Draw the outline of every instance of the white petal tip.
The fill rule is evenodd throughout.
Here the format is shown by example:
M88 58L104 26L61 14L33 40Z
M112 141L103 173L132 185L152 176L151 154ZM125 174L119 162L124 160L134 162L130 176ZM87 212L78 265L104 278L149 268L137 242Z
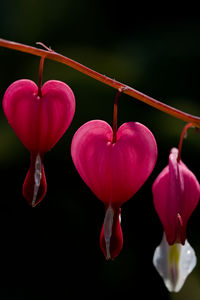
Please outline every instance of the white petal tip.
M177 244L170 246L169 245L166 240L165 233L162 240L160 244L156 249L154 253L153 259L153 263L156 269L164 281L165 285L170 292L179 292L188 276L192 271L196 265L197 260L195 253L193 249L190 245L186 239L185 245Z
M36 157L35 164L34 182L34 189L33 194L32 207L34 207L36 203L38 193L41 181L42 175L42 163L39 153Z

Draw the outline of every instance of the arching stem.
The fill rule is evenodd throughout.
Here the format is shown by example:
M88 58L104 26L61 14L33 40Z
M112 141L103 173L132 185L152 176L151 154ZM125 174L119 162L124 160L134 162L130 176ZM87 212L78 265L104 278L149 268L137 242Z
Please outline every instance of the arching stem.
M172 116L182 120L188 123L189 122L193 123L195 127L200 128L200 117L194 116L190 114L184 112L173 107L167 105L147 95L136 90L129 86L99 73L71 59L53 51L46 50L40 49L23 44L10 41L2 39L0 39L0 46L12 49L31 54L53 60L62 63L83 73L90 77L94 78L94 79L99 81L118 90L121 88L126 88L124 93L149 105Z

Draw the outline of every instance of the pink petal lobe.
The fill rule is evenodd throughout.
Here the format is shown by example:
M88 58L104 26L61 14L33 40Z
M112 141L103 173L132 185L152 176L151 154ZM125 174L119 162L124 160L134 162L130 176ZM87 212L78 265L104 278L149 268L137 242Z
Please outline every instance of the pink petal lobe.
M45 83L42 87L42 97L37 97L38 88L34 81L23 79L15 82L9 86L5 93L3 100L3 108L8 121L18 137L29 150L33 152L46 152L52 148L62 136L71 123L75 109L75 99L72 91L69 86L62 82L54 80L51 80Z
M23 186L23 195L24 197L30 205L34 207L35 206L43 199L46 193L47 189L47 185L44 171L43 160L42 155L34 153L31 153L31 160L30 167L25 179Z
M199 183L195 176L187 167L182 161L178 162L177 159L178 153L178 149L174 148L171 151L169 158L169 164L159 175L155 181L153 185L153 192L154 202L155 208L158 214L163 225L168 243L171 245L175 243L180 243L184 244L186 237L186 229L188 221L191 215L198 203L199 199L200 192L200 188Z
M111 169L112 185L113 189L112 193L114 201L122 205L122 203L126 201L132 197L140 188L144 183L150 175L155 165L157 157L157 148L155 140L152 134L147 127L139 123L129 122L130 123L125 123L119 127L117 134L117 142L112 146L111 165Z
M119 208L126 201L133 196L146 180L149 176L153 169L157 158L157 148L155 140L151 132L142 124L133 122L125 123L118 129L116 143L112 144L113 131L109 124L100 120L94 120L88 122L79 128L73 137L71 151L73 162L81 177L94 193L107 207L111 204L113 208Z

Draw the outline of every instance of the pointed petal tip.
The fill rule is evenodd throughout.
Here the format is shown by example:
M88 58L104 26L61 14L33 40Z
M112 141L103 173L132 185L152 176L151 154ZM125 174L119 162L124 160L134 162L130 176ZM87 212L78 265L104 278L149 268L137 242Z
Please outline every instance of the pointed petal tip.
M113 260L118 256L121 251L123 243L123 237L120 222L120 214L121 210L120 208L116 209L111 208L111 206L109 206L106 211L106 212L103 225L101 230L100 239L100 246L103 253L107 261L108 260Z
M24 197L27 201L30 206L34 207L39 203L42 201L46 194L47 190L47 186L43 163L41 155L37 154L31 153L31 162L30 167L25 179L23 186L23 195Z

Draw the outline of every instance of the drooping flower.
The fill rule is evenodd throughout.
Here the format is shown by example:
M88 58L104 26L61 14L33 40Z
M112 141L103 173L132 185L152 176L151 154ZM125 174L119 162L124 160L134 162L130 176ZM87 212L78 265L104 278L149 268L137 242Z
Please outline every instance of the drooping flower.
M34 206L42 200L46 192L46 182L43 164L43 159L44 153L50 150L55 145L65 132L69 126L73 118L75 110L75 100L73 92L68 85L60 81L54 80L47 81L41 88L39 95L38 93L38 87L32 80L22 79L11 84L6 91L3 100L3 109L9 123L21 141L30 152L31 154L31 162L30 167L23 185L23 194L30 205Z
M165 231L167 241L169 245L173 245L175 243L181 243L184 245L186 237L186 229L188 221L192 213L197 205L199 201L200 191L200 186L198 181L195 176L187 167L181 160L178 160L178 149L172 147L169 157L169 163L159 175L155 181L153 185L153 193L154 205Z
M103 225L100 236L100 245L105 257L113 259L118 255L121 250L123 242L122 232L120 222L120 214L122 204L134 195L144 183L151 173L155 164L157 156L157 149L156 142L152 133L143 124L131 122L122 124L117 131L115 141L113 138L113 131L109 124L101 120L94 120L88 122L80 127L75 134L72 141L71 152L73 161L77 170L84 181L98 198L104 203L106 211Z
M171 292L178 292L182 287L187 277L192 271L196 264L196 259L195 252L186 239L186 230L188 221L191 215L198 203L200 194L200 186L196 177L181 160L181 152L183 140L188 128L194 125L190 123L183 128L179 144L179 149L172 148L169 157L169 163L159 175L153 185L153 196L155 208L163 225L164 231L163 238L160 245L155 250L153 259L153 263L158 272L162 277L167 288Z

